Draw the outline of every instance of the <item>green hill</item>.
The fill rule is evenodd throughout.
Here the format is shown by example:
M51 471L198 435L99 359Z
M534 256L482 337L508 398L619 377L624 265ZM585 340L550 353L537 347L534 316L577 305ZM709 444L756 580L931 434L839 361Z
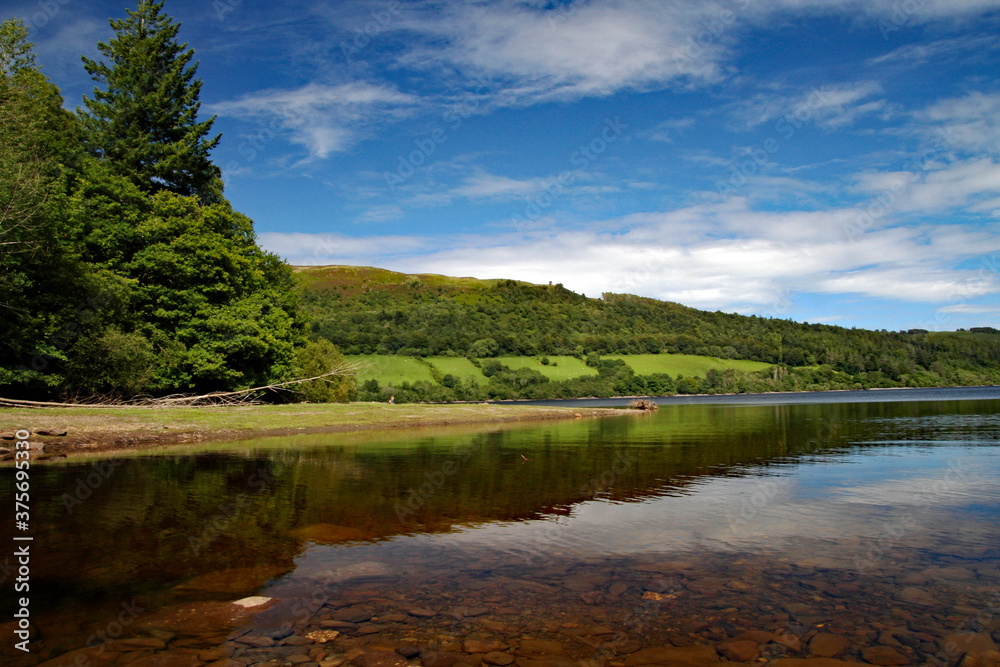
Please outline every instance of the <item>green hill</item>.
M967 385L1000 383L1000 333L988 328L949 333L871 331L693 309L680 304L629 295L607 294L591 299L556 285L539 285L509 280L484 280L427 274L405 274L369 267L294 267L313 336L330 339L346 354L420 358L437 386L445 376L461 379L459 365L467 371L470 363L490 362L475 379L518 383L511 374L521 372L523 386L579 382L598 373L601 359L608 379L624 367L637 376L688 376L704 378L697 389L723 391ZM665 355L686 355L714 359L716 365L679 367L680 358ZM574 357L578 369L572 374L564 366L541 363L542 357ZM455 359L435 366L425 358ZM578 373L585 360L590 376ZM613 373L614 358L625 361ZM618 382L619 389L626 390L627 382ZM536 391L552 392L551 386Z

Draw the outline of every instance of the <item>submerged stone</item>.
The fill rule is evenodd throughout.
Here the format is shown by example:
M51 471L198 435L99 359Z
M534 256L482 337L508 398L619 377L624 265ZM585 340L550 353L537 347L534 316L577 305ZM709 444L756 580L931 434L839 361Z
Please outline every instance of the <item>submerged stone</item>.
M184 636L199 636L207 634L227 632L237 625L251 618L255 613L263 610L273 602L271 598L245 598L235 602L225 602L211 601L177 605L163 608L137 620L133 628L140 631L161 630Z
M889 646L873 646L862 649L862 658L869 663L886 667L910 664L910 660L894 648Z
M515 661L515 657L509 653L499 652L490 652L483 656L482 660L484 663L498 667L505 667L511 664Z
M809 650L810 654L818 657L826 657L831 658L840 655L846 651L850 645L849 640L844 636L823 632L819 632L809 641Z
M515 652L518 656L547 655L545 654L560 655L567 653L565 647L560 643L552 640L532 639L522 639Z
M718 655L713 647L696 645L687 647L654 647L641 650L628 656L624 662L627 667L631 667L643 665L657 665L661 664L697 667L709 663L715 663L719 661Z
M844 661L832 658L814 657L809 658L783 658L775 660L769 663L769 667L855 667L861 663L851 661Z
M749 662L755 660L759 654L759 649L758 642L750 640L730 640L717 643L715 648L717 652L727 659L733 662Z
M169 652L161 652L145 656L133 662L129 663L132 667L200 667L206 664L194 654L171 651Z
M902 589L895 597L904 602L921 606L933 606L939 604L939 600L934 596L926 591L916 587L910 586Z
M485 640L470 638L463 641L463 650L467 653L473 654L498 652L503 651L508 648L508 644L495 640Z

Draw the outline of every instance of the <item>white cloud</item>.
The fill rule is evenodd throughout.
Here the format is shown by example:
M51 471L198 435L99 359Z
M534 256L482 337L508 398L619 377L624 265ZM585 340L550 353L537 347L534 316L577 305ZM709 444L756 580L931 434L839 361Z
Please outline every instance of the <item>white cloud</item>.
M930 303L964 300L1000 293L1000 278L954 267L979 254L1000 251L1000 235L956 226L897 228L867 231L848 243L844 228L854 220L855 210L765 212L749 209L746 200L734 199L718 204L690 207L667 212L632 215L602 223L581 231L550 229L525 234L426 238L373 236L362 240L329 235L289 234L260 235L264 246L299 264L369 264L413 273L430 272L491 278L512 278L540 283L559 282L576 291L596 295L606 291L638 293L702 308L761 312L785 301L789 293L804 292L857 295Z
M895 215L901 213L930 213L960 209L992 211L1000 191L1000 164L989 158L982 158L937 165L923 172L877 172L861 174L857 178L855 190L869 193L882 204L887 212Z
M923 266L919 272L913 269L920 262L910 262L911 266L896 268L876 268L849 272L845 274L825 277L817 282L818 291L829 293L853 293L883 298L932 303L954 299L957 293L970 298L998 292L998 285L996 281L981 284L974 294L966 294L967 272L942 269L937 271L929 271Z
M887 105L885 99L871 99L882 94L882 86L873 80L849 83L818 86L805 91L797 91L791 94L761 93L741 102L733 107L732 113L739 124L752 127L786 118L797 127L804 123L813 122L824 128L839 128L852 124L862 116L883 112Z
M767 7L772 10L817 11L844 13L858 13L883 18L892 21L892 25L902 28L911 24L945 19L958 20L1000 8L1000 0L915 0L911 2L902 2L898 0L778 0Z
M354 220L356 223L369 224L381 223L395 221L404 217L404 212L401 207L394 205L382 205L369 208Z
M974 92L962 97L942 100L915 115L917 119L928 126L925 130L944 140L952 149L981 154L985 152L1000 156L1000 93L990 93Z
M456 196L473 199L478 198L489 198L520 197L532 194L541 190L544 186L545 179L531 179L521 180L487 173L481 171L465 179L464 183L450 192Z
M970 212L985 213L995 218L1000 218L1000 197L997 198L989 199L969 207Z
M868 65L872 67L884 67L890 65L895 65L911 67L946 58L952 59L962 54L971 53L975 55L996 49L1000 43L1000 39L994 36L965 35L957 38L944 39L931 42L908 44L882 55L868 60Z
M921 22L945 19L961 19L967 16L1000 9L1000 1L996 0L925 0L909 3L902 3L897 0L879 0L871 4L874 10L880 13Z
M519 208L527 208L541 197L546 201L590 194L603 194L622 191L618 186L596 184L590 185L599 176L582 170L568 171L556 176L517 178L494 174L481 169L471 169L472 173L459 177L457 184L449 186L418 184L408 184L399 188L408 195L403 204L414 207L443 206L459 200L481 203L487 201L520 201ZM463 161L440 166L438 172L454 173L457 168L466 171L470 169Z
M870 20L872 28L885 19L896 29L931 21L961 21L1000 7L1000 0L922 0L908 4L893 0L777 0L766 3L736 3L713 0L694 2L687 0L604 0L598 3L580 0L560 6L536 0L456 0L411 7L393 28L424 38L421 44L412 45L398 60L407 66L453 72L467 80L477 77L497 80L501 88L489 94L496 105L525 105L550 100L609 95L622 90L644 90L675 86L684 87L718 81L730 74L729 56L744 27L772 23L776 17L824 13ZM826 124L851 123L857 115L881 112L883 103L875 99L863 104L845 97L820 120ZM899 53L897 58L918 56ZM943 41L938 50L949 48Z
M695 125L696 121L693 117L686 117L682 118L670 119L663 121L647 132L643 133L645 137L652 141L656 141L664 143L672 143L675 136L681 135L689 128Z
M725 1L649 0L578 0L562 7L535 0L454 0L407 5L388 22L379 38L391 44L392 67L430 72L435 92L418 99L389 85L356 82L333 85L312 83L295 90L269 90L213 105L208 111L260 121L275 121L289 133L292 141L307 148L312 158L323 158L348 149L376 125L410 113L417 105L474 100L476 114L501 106L525 106L547 101L609 96L620 91L686 87L719 81L734 73L731 56L744 27L772 20L775 16L818 12L853 15L890 15L897 11L898 0L780 0L774 3L750 3L744 7ZM793 113L806 114L808 120L829 129L851 125L861 118L887 112L879 84L871 81L831 86L789 95L759 96L738 111L743 123L753 126ZM995 7L1000 0L923 0L907 8L907 22L962 18ZM362 2L333 21L354 28L382 4ZM683 126L668 123L649 134L649 139L669 142ZM897 58L918 58L918 54L898 54ZM377 50L369 49L365 58L375 58ZM942 42L938 49L957 48Z
M937 312L952 314L979 315L977 314L1000 314L1000 306L993 306L970 304L955 304L939 308Z
M347 150L364 130L377 122L405 117L418 103L417 98L401 92L392 86L353 82L336 85L312 83L296 89L259 91L234 100L221 102L208 106L209 113L249 120L269 122L271 126L289 132L293 142L306 147L312 157L324 158L333 153Z
M990 159L981 159L952 164L947 168L927 173L918 184L913 187L912 194L902 202L900 208L905 211L924 211L963 207L972 203L978 196L1000 193L1000 165Z
M403 61L410 66L440 67L442 62L449 63L467 76L493 76L504 84L498 99L508 104L528 104L546 100L608 95L620 90L658 88L678 79L708 81L720 78L718 62L725 50L717 40L700 46L692 40L703 30L702 22L722 8L714 3L692 3L685 0L661 0L655 3L632 0L610 0L603 2L577 2L564 9L546 9L540 3L488 0L470 0L432 6L434 13L405 21L405 27L428 37L428 45L413 49Z
M436 246L435 240L426 237L404 236L384 236L350 237L339 234L325 233L318 234L299 232L290 233L266 232L258 235L258 241L262 247L285 258L293 265L366 264L377 258L383 263L397 256L433 250Z

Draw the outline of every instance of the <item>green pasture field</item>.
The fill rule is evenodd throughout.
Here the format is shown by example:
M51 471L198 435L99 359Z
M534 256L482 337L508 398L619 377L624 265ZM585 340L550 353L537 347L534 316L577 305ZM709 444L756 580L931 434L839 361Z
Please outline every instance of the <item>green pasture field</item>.
M473 377L483 385L488 381L478 368L464 357L428 357L422 361L415 358L387 355L348 355L348 360L359 364L359 382L375 379L383 386L405 382L434 381L429 363L439 370L442 376L450 374L458 378ZM770 364L752 361L721 359L694 355L672 354L610 355L604 358L622 359L640 375L664 373L674 377L678 375L704 377L710 369L723 370L730 368L746 372L751 372L769 368ZM496 358L511 369L528 368L538 371L553 381L563 380L596 374L595 370L585 365L582 360L569 356L549 356L549 365L542 365L541 357L518 356Z
M375 379L383 386L401 383L405 381L414 382L424 380L434 383L434 379L428 365L414 358L389 355L346 355L347 360L359 366L358 375L359 382Z
M705 377L709 369L722 370L730 368L745 372L752 372L769 368L771 364L753 361L722 359L702 356L681 354L646 354L642 355L608 355L604 358L622 359L640 375L648 375L656 373L663 373L676 377L677 375Z
M431 357L426 360L434 365L444 376L449 374L461 379L468 377L472 377L481 383L485 383L486 379L478 368L465 357Z
M514 357L498 357L498 361L514 370L525 367L538 371L551 380L566 380L588 375L596 375L596 370L585 365L584 361L571 356L549 356L550 365L543 365L540 361L542 357L516 356Z

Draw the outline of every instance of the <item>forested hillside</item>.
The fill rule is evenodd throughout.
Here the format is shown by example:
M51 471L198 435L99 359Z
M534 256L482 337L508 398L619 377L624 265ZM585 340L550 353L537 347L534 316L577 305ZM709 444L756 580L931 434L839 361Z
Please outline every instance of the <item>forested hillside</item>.
M400 274L378 269L355 267L295 267L305 309L311 318L311 335L332 341L346 354L379 354L416 356L457 355L483 359L508 355L587 355L681 353L774 363L776 370L743 379L746 390L912 386L973 385L1000 382L1000 332L990 329L951 333L871 331L698 310L677 304L628 295L606 294L601 298L589 298L556 285L536 285L508 280L451 279L441 276ZM721 376L715 386L698 389L741 389L737 372L728 381Z
M84 59L83 66L96 82L93 93L75 113L65 110L61 94L37 66L27 27L17 19L0 25L0 395L13 399L97 400L243 389L308 374L335 357L329 345L309 348L289 266L257 245L252 221L232 208L224 196L220 172L209 157L220 136L210 136L214 118L198 119L200 87L192 52L176 40L180 26L163 13L163 2L141 0L125 19L111 19L114 38L98 45L102 61Z

